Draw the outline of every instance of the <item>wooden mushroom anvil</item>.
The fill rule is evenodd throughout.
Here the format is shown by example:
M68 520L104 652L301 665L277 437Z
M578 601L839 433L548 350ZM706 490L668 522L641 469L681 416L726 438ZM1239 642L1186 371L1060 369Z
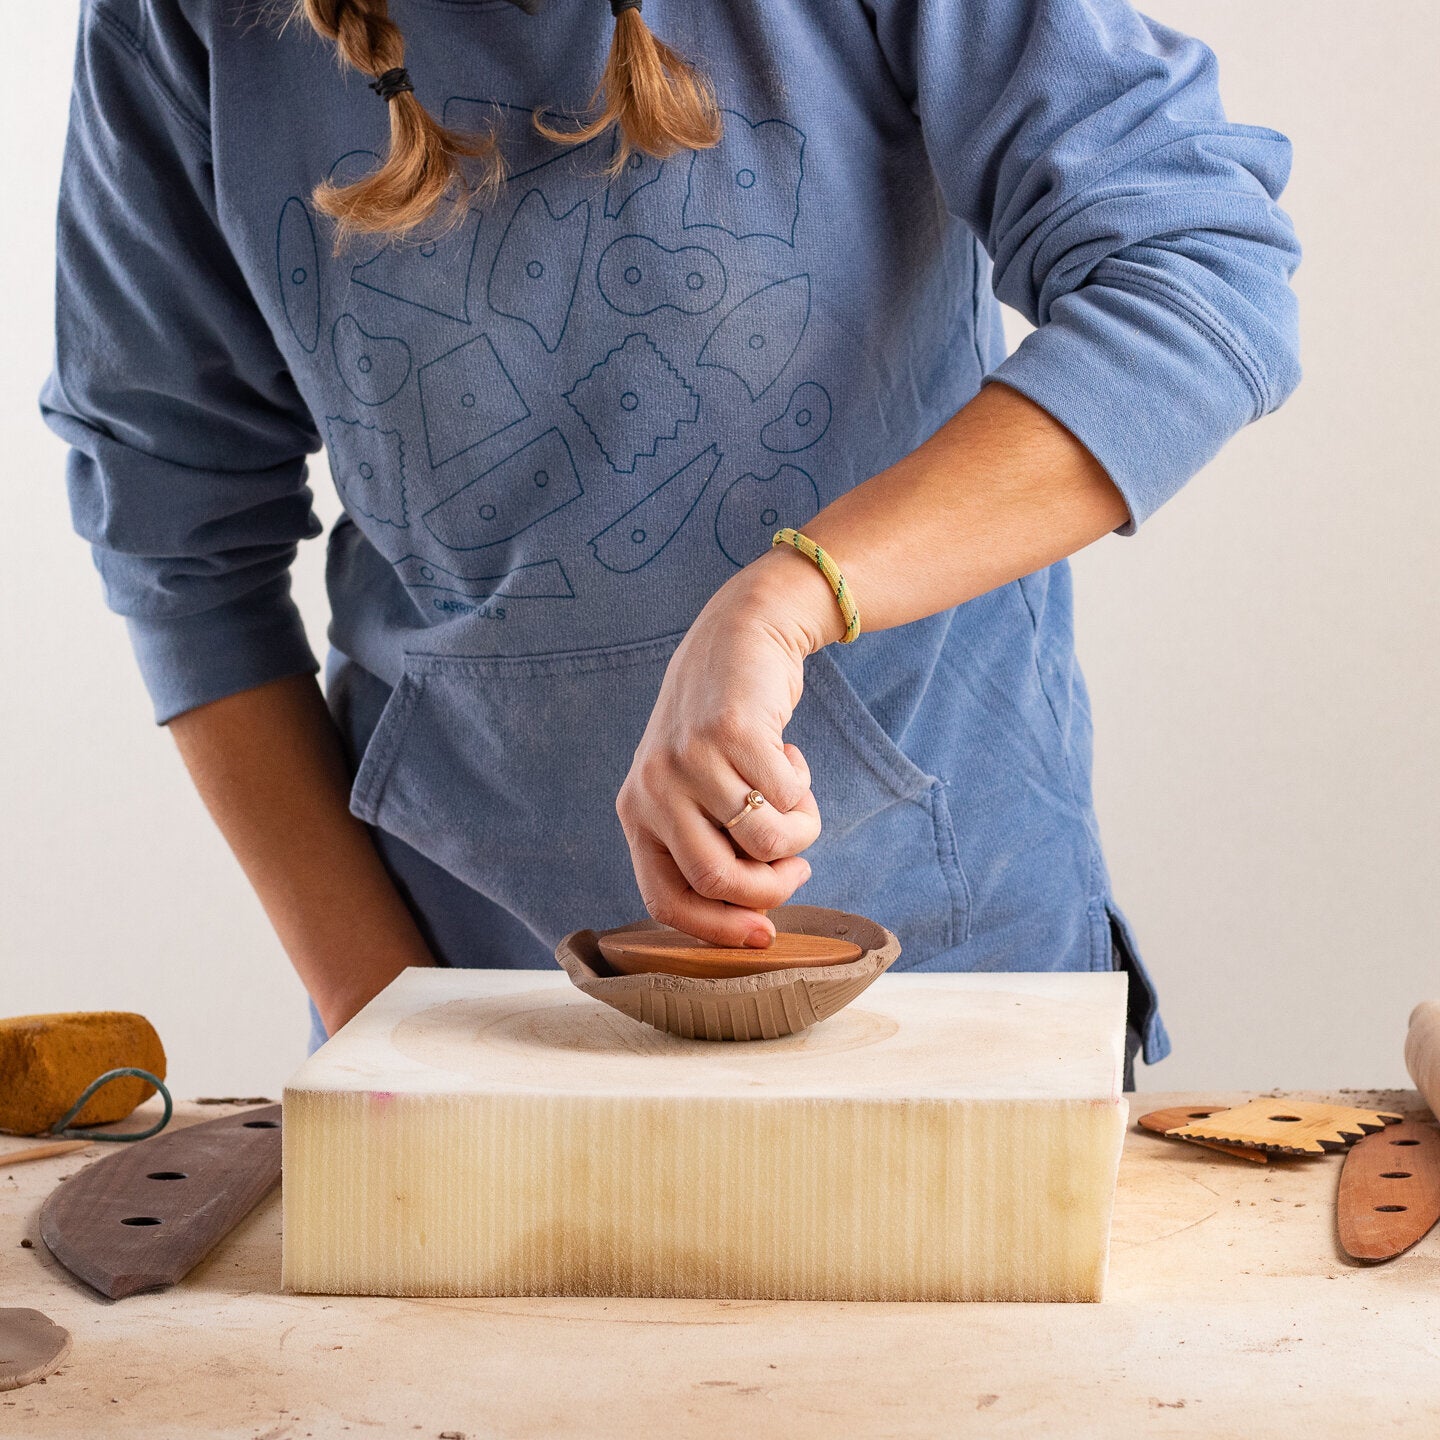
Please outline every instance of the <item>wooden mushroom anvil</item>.
M623 930L601 933L597 938L599 949L611 967L622 974L660 973L710 979L757 975L790 968L810 968L851 963L861 957L862 947L843 938L794 932L779 932L767 948L717 946L678 931Z

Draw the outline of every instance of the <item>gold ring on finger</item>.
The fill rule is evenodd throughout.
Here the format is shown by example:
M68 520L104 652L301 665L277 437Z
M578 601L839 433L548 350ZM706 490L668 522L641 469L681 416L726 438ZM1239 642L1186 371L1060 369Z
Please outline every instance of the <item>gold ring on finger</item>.
M743 808L731 819L723 824L723 829L730 830L754 810L766 804L766 800L762 793L755 789L751 789L746 796Z

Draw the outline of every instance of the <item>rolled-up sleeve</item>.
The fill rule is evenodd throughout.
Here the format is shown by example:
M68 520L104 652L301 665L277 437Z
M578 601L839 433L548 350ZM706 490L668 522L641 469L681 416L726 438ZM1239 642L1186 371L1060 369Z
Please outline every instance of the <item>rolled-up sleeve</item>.
M320 447L316 430L222 232L217 215L201 56L193 34L156 32L153 7L88 3L82 16L58 216L55 362L40 399L45 420L69 445L67 484L74 527L91 545L108 605L125 618L158 722L221 696L317 667L290 592L289 569L299 541L320 533L306 482L306 455Z
M1216 57L1206 45L1141 15L1119 0L880 0L873 7L878 41L917 114L947 208L971 227L992 259L995 294L1037 327L984 379L1006 383L1038 403L1080 439L1108 472L1129 505L1129 534L1212 458L1233 433L1281 404L1300 380L1295 296L1289 282L1301 256L1290 220L1276 203L1290 173L1291 147L1276 130L1228 122L1218 94Z

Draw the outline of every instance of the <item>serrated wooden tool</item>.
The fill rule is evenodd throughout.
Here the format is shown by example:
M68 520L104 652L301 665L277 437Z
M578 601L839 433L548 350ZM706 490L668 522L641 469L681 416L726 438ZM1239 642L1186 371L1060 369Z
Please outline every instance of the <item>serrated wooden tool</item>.
M1391 1259L1422 1239L1440 1219L1440 1133L1433 1123L1411 1118L1366 1137L1348 1151L1341 1174L1337 1200L1337 1226L1342 1248L1354 1259L1373 1262Z
M1228 1108L1223 1106L1206 1107L1173 1107L1147 1113L1139 1118L1138 1125L1145 1130L1254 1163L1268 1164L1267 1154L1263 1150L1205 1140L1191 1139L1176 1133L1190 1122L1206 1119Z
M1364 1137L1404 1118L1398 1114L1331 1104L1301 1101L1281 1097L1255 1100L1183 1126L1170 1133L1186 1139L1204 1140L1254 1148L1277 1154L1316 1155L1342 1150Z

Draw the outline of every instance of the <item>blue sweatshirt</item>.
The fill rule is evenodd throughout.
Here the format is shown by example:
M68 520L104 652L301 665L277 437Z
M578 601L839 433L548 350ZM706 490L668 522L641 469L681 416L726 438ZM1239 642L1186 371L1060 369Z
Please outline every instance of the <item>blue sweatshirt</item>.
M1084 441L1126 497L1131 532L1242 427L1277 406L1296 385L1295 237L1277 201L1291 160L1283 135L1225 119L1208 48L1111 0L652 0L644 14L656 34L704 64L725 113L719 148L601 174L612 141L557 147L534 134L534 110L583 111L602 67L614 22L603 0L392 0L419 99L455 127L497 126L510 173L499 199L445 232L334 249L334 226L308 200L317 181L363 174L386 143L386 106L303 25L267 26L245 0L92 0L84 6L59 218L57 358L42 409L71 448L68 481L76 529L92 544L109 606L124 615L159 718L316 665L287 589L296 543L316 534L305 457L324 444L346 512L328 541L333 645L389 688L354 783L354 811L442 866L507 918L483 964L541 964L566 930L619 923L644 913L612 804L678 638L716 587L791 526L911 451L991 380L1025 393ZM1063 563L927 619L815 655L789 736L808 754L825 826L801 900L866 912L901 935L901 969L1133 969L1132 1010L1152 1061L1169 1045L1104 868L1090 792L1090 714L1072 648L1070 571ZM1039 327L1006 357L998 300Z

